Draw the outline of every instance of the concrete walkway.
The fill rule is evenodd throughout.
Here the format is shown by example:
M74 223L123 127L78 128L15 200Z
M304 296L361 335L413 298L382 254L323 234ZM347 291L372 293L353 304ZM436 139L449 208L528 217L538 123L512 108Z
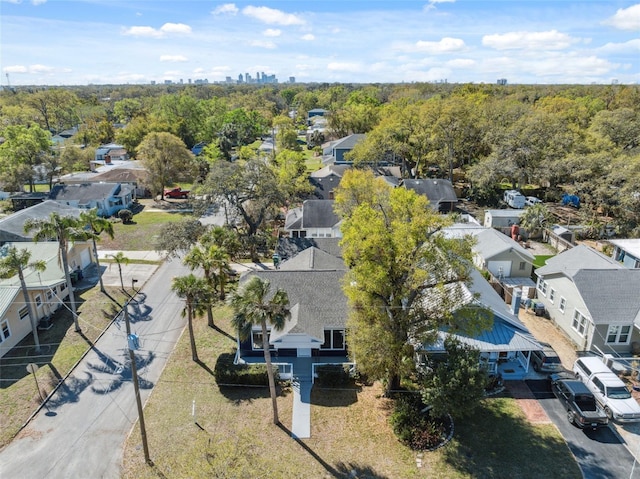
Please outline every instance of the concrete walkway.
M312 382L310 378L293 382L293 394L292 429L292 437L299 439L309 438L311 436L310 431L310 414Z

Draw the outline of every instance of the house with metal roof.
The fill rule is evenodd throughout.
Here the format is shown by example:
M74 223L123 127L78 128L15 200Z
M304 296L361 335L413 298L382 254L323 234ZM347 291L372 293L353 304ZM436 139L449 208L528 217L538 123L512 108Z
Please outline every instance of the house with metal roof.
M23 270L24 277L27 287L29 300L37 321L42 327L46 327L48 320L62 305L69 292L64 273L59 260L59 242L21 242L19 243L6 243L0 250L0 257L9 247L15 247L19 250L27 249L31 254L32 260L43 260L46 266L45 271L39 272L32 268L28 267ZM33 332L29 317L29 309L24 299L19 278L17 274L9 278L0 279L0 358ZM71 254L70 268L75 269L80 261L76 254ZM90 251L89 244L84 243L84 250Z
M415 344L418 362L425 362L428 356L433 354L444 353L445 349L444 345L447 337L451 336L461 342L479 350L481 362L488 372L492 374L500 373L505 379L521 379L530 371L532 351L538 351L543 348L518 317L518 313L520 306L520 296L515 296L511 305L507 305L493 288L482 276L478 270L472 269L469 283L459 285L462 289L457 308L466 308L474 306L483 308L491 314L493 322L490 328L476 335L470 335L458 331L454 332L444 329L439 331L435 342L422 345Z
M549 316L581 350L589 351L598 349L605 353L628 353L632 351L632 344L640 340L640 269L629 269L613 259L585 245L578 245L547 260L545 266L536 269L538 301L542 302Z

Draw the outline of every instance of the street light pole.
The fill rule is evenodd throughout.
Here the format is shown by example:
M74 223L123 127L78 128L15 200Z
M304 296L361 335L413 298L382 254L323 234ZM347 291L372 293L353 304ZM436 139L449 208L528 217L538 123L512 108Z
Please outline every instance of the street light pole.
M132 376L139 418L141 435L144 453L145 461L147 465L151 466L153 463L150 458L147 440L145 423L144 420L143 408L140 395L139 385L134 350L137 346L137 337L135 337L131 334L129 317L128 312L129 301L127 301L124 306L124 314L127 337Z

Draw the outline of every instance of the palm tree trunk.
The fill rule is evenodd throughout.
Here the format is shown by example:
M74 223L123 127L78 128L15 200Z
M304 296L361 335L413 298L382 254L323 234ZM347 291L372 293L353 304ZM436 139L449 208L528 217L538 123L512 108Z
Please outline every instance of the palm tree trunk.
M65 279L67 283L67 287L69 292L69 300L72 312L75 328L75 332L80 332L81 330L78 320L78 315L76 309L75 296L72 284L68 265L67 248L67 244L66 240L62 239L60 241L60 249L62 257L63 267L65 274Z
M277 399L275 381L272 365L269 347L268 335L266 322L264 319L261 323L263 343L263 348L268 378L270 394L272 400L273 416L273 421L275 425L279 424L278 410L277 405Z
M188 317L188 326L192 355L192 359L194 362L198 362L199 358L198 358L195 339L193 327L193 320L192 322L193 314L192 307L188 305L187 309Z
M92 239L93 243L94 254L97 270L98 270L98 274L100 287L100 291L104 294L105 290L103 282L102 274L100 266L97 248L97 243L95 239L95 238Z

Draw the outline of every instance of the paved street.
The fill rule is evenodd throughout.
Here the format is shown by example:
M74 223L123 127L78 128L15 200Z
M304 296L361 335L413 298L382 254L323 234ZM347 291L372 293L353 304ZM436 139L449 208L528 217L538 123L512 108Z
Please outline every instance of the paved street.
M137 419L137 412L131 375L124 324L120 321L113 324L93 346L91 350L47 404L29 424L0 454L0 477L33 479L80 478L119 478L123 443ZM148 398L184 328L185 320L181 317L182 303L171 291L171 278L189 273L179 260L164 263L148 281L139 297L139 305L130 307L132 332L137 333L141 341L141 349L136 352L143 402Z

